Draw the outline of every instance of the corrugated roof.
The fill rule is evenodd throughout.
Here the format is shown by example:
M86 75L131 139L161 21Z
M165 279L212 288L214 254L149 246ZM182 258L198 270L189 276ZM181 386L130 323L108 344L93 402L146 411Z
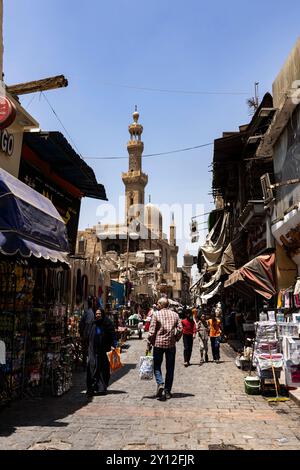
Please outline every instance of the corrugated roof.
M104 186L97 182L94 172L75 151L61 132L37 132L24 134L24 141L31 150L36 153L41 160L50 164L58 175L75 186L87 197L104 200L107 200L106 192Z

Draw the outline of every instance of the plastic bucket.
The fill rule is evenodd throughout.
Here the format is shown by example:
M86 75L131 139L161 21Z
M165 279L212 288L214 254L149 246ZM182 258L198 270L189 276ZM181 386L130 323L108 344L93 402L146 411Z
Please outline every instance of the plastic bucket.
M258 377L254 377L248 376L249 377L245 377L244 382L245 388L245 392L249 395L256 395L260 394L260 380Z

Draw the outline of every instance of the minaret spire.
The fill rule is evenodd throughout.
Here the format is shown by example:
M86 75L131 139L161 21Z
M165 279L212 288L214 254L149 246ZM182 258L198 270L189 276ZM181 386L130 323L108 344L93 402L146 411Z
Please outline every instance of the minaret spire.
M137 111L137 107L135 104L135 110L133 114L133 123L129 125L129 129L130 139L127 145L127 148L129 156L129 165L128 172L122 174L122 179L125 186L126 206L125 220L128 221L128 212L130 207L134 205L144 205L144 189L148 182L148 176L142 172L142 154L144 149L144 145L141 139L143 131L143 127L139 122L139 112ZM137 212L141 212L137 208ZM130 215L134 217L134 214Z

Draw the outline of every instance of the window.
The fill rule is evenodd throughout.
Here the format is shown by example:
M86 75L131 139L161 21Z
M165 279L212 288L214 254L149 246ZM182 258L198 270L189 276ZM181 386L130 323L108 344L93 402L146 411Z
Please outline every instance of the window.
M80 254L84 254L85 252L85 239L82 237L81 237L78 243L78 253Z

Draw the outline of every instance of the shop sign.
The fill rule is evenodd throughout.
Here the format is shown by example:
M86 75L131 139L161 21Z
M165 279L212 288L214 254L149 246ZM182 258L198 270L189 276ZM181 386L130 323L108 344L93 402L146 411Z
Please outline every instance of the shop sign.
M14 104L8 97L4 96L0 96L0 129L5 129L11 125L14 121L16 116L16 109Z
M14 149L14 135L9 133L6 129L2 130L0 128L0 151L2 151L5 155L12 156Z

